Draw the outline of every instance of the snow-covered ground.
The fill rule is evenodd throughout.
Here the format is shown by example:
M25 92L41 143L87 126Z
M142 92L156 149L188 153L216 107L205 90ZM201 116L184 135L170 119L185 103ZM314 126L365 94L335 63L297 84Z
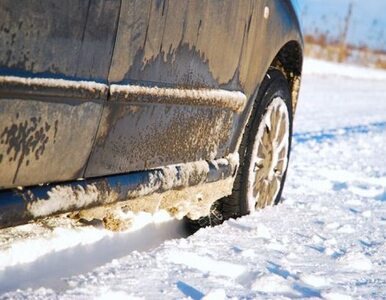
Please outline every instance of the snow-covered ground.
M302 90L297 112L292 156L283 204L236 220L230 220L215 228L206 228L187 238L180 223L174 221L147 225L143 229L119 234L92 227L70 228L64 224L52 230L48 224L26 225L0 233L0 299L46 298L81 299L125 299L130 298L161 299L165 298L220 299L234 298L253 299L318 298L329 299L386 299L386 73L361 68L338 65L306 59ZM138 222L145 225L151 218L143 214ZM152 219L159 221L168 219L162 214ZM32 227L36 231L33 235L29 233Z

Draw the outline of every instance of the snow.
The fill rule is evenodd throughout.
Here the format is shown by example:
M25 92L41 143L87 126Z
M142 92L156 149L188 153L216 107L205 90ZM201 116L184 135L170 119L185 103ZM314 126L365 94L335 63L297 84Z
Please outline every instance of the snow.
M171 251L167 256L166 260L172 263L189 267L195 269L199 270L204 273L212 274L232 278L237 278L245 272L245 267L243 266L222 261L217 261L210 258L197 255L198 254L182 251Z
M331 64L327 69L324 62L305 60L305 74L295 124L295 132L286 188L284 192L284 203L236 220L229 220L220 226L203 229L188 237L181 231L182 223L164 222L156 226L150 223L141 229L116 233L89 226L80 227L58 226L52 230L43 224L28 225L12 229L15 236L7 238L9 233L3 230L0 236L0 266L0 298L69 299L77 298L116 299L233 299L277 299L300 298L345 299L386 299L386 157L386 83L370 70L362 69L363 77L341 76L340 72L348 66ZM75 242L77 232L90 232L81 237ZM14 242L20 243L19 250L12 250ZM12 259L2 259L6 253L11 254ZM30 228L35 232L28 235ZM68 232L60 237L60 232Z
M50 191L48 193L49 201L46 199L38 199L35 201L28 203L27 208L30 214L34 217L48 216L59 211L68 211L72 208L80 207L78 208L86 207L90 205L98 202L99 191L95 185L91 184L84 188L80 185L79 185L74 188L70 186L59 186L55 187Z
M149 180L142 184L138 184L134 190L128 192L126 196L131 201L123 201L120 205L125 205L136 212L138 207L146 212L157 210L161 208L168 211L180 220L188 214L193 220L209 214L210 208L217 199L227 196L232 192L233 177L225 178L221 181L209 183L205 182L209 176L210 170L209 162L219 168L223 166L229 166L231 175L237 166L239 157L237 153L231 153L225 158L210 162L202 161L187 163L180 165L172 165L153 170L149 175ZM67 212L77 209L83 209L99 203L105 204L105 209L87 209L92 215L91 220L97 213L99 219L105 219L100 215L113 210L114 203L120 200L117 190L106 191L98 190L96 183L89 183L85 187L81 185L71 186L57 186L48 191L48 197L42 198L38 197L26 205L28 211L34 218L48 216L60 212ZM110 229L116 226L120 227L124 223L116 224L116 212L112 212L113 223ZM202 187L204 184L207 196L203 197Z
M53 224L46 223L41 225L46 226L53 227L52 231L46 231L39 226L39 223L23 225L15 229L11 228L3 230L0 261L0 271L15 265L20 264L30 263L51 252L59 252L63 250L81 245L86 245L96 243L104 238L113 237L113 232L89 226L87 227L76 227L75 230L71 219L62 218L52 219ZM145 227L150 224L161 224L172 220L169 214L165 210L161 210L153 214L142 212L134 214L129 212L123 217L126 219L131 218L131 223L130 229L126 232L134 232ZM37 232L37 236L31 239L15 239L14 236L22 232ZM24 251L28 248L28 252Z
M151 87L131 85L122 85L112 84L110 88L110 93L113 98L118 97L119 100L124 99L128 101L149 102L157 103L176 104L193 103L197 105L225 107L233 110L237 112L242 112L247 100L247 98L245 94L239 91L231 91L219 89L191 89L177 88Z
M14 76L0 76L0 85L18 85L27 86L36 89L43 88L47 88L68 89L85 91L93 93L97 93L106 94L108 90L108 86L105 84L89 81L77 81L60 79L44 78L25 78Z
M361 66L354 65L340 64L333 62L323 61L311 58L306 58L306 67L304 71L304 75L318 75L324 77L329 77L334 76L339 77L343 77L355 79L363 79L371 81L376 80L381 80L384 82L386 79L386 71L378 69L371 69Z

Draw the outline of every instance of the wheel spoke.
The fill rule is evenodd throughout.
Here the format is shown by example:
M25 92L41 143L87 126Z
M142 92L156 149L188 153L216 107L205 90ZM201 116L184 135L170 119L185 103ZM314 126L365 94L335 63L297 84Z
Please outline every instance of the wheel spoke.
M268 183L264 180L261 185L260 188L260 192L259 190L258 195L256 203L256 208L258 208L260 209L265 207L266 200L268 189Z
M288 137L286 133L288 132L288 127L287 129L288 123L288 121L285 115L283 115L280 119L280 124L278 127L277 143L279 148L280 148L284 147L287 141L286 141Z
M278 190L280 186L280 182L276 176L270 184L269 189L269 200L270 202L266 204L268 205L273 205L276 197L277 195Z
M265 159L267 156L269 152L269 150L266 145L265 145L263 141L261 141L261 143L259 145L258 151L257 155L263 159Z
M271 114L270 118L271 126L271 132L270 136L271 138L271 142L274 142L275 138L276 140L277 128L277 117L276 115L277 111L273 108L269 110L266 112Z

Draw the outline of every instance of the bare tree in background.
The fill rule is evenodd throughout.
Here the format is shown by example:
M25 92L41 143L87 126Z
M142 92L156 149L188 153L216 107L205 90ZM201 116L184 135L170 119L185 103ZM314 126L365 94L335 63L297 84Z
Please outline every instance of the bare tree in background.
M345 61L345 60L347 57L347 37L351 20L352 16L353 8L353 1L350 1L349 7L348 8L348 12L345 19L344 28L340 39L340 43L341 43L339 52L338 61L341 62Z

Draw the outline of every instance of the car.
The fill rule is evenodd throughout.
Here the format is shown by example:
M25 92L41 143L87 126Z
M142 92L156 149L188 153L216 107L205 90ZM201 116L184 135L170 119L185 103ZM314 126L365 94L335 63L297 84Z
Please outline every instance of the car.
M162 209L178 218L186 217L205 226L228 218L241 216L279 202L286 176L290 152L293 116L295 112L300 85L303 56L303 39L296 5L290 0L104 0L23 1L2 0L0 8L0 227L12 226L47 217L122 202L133 210L157 211Z

